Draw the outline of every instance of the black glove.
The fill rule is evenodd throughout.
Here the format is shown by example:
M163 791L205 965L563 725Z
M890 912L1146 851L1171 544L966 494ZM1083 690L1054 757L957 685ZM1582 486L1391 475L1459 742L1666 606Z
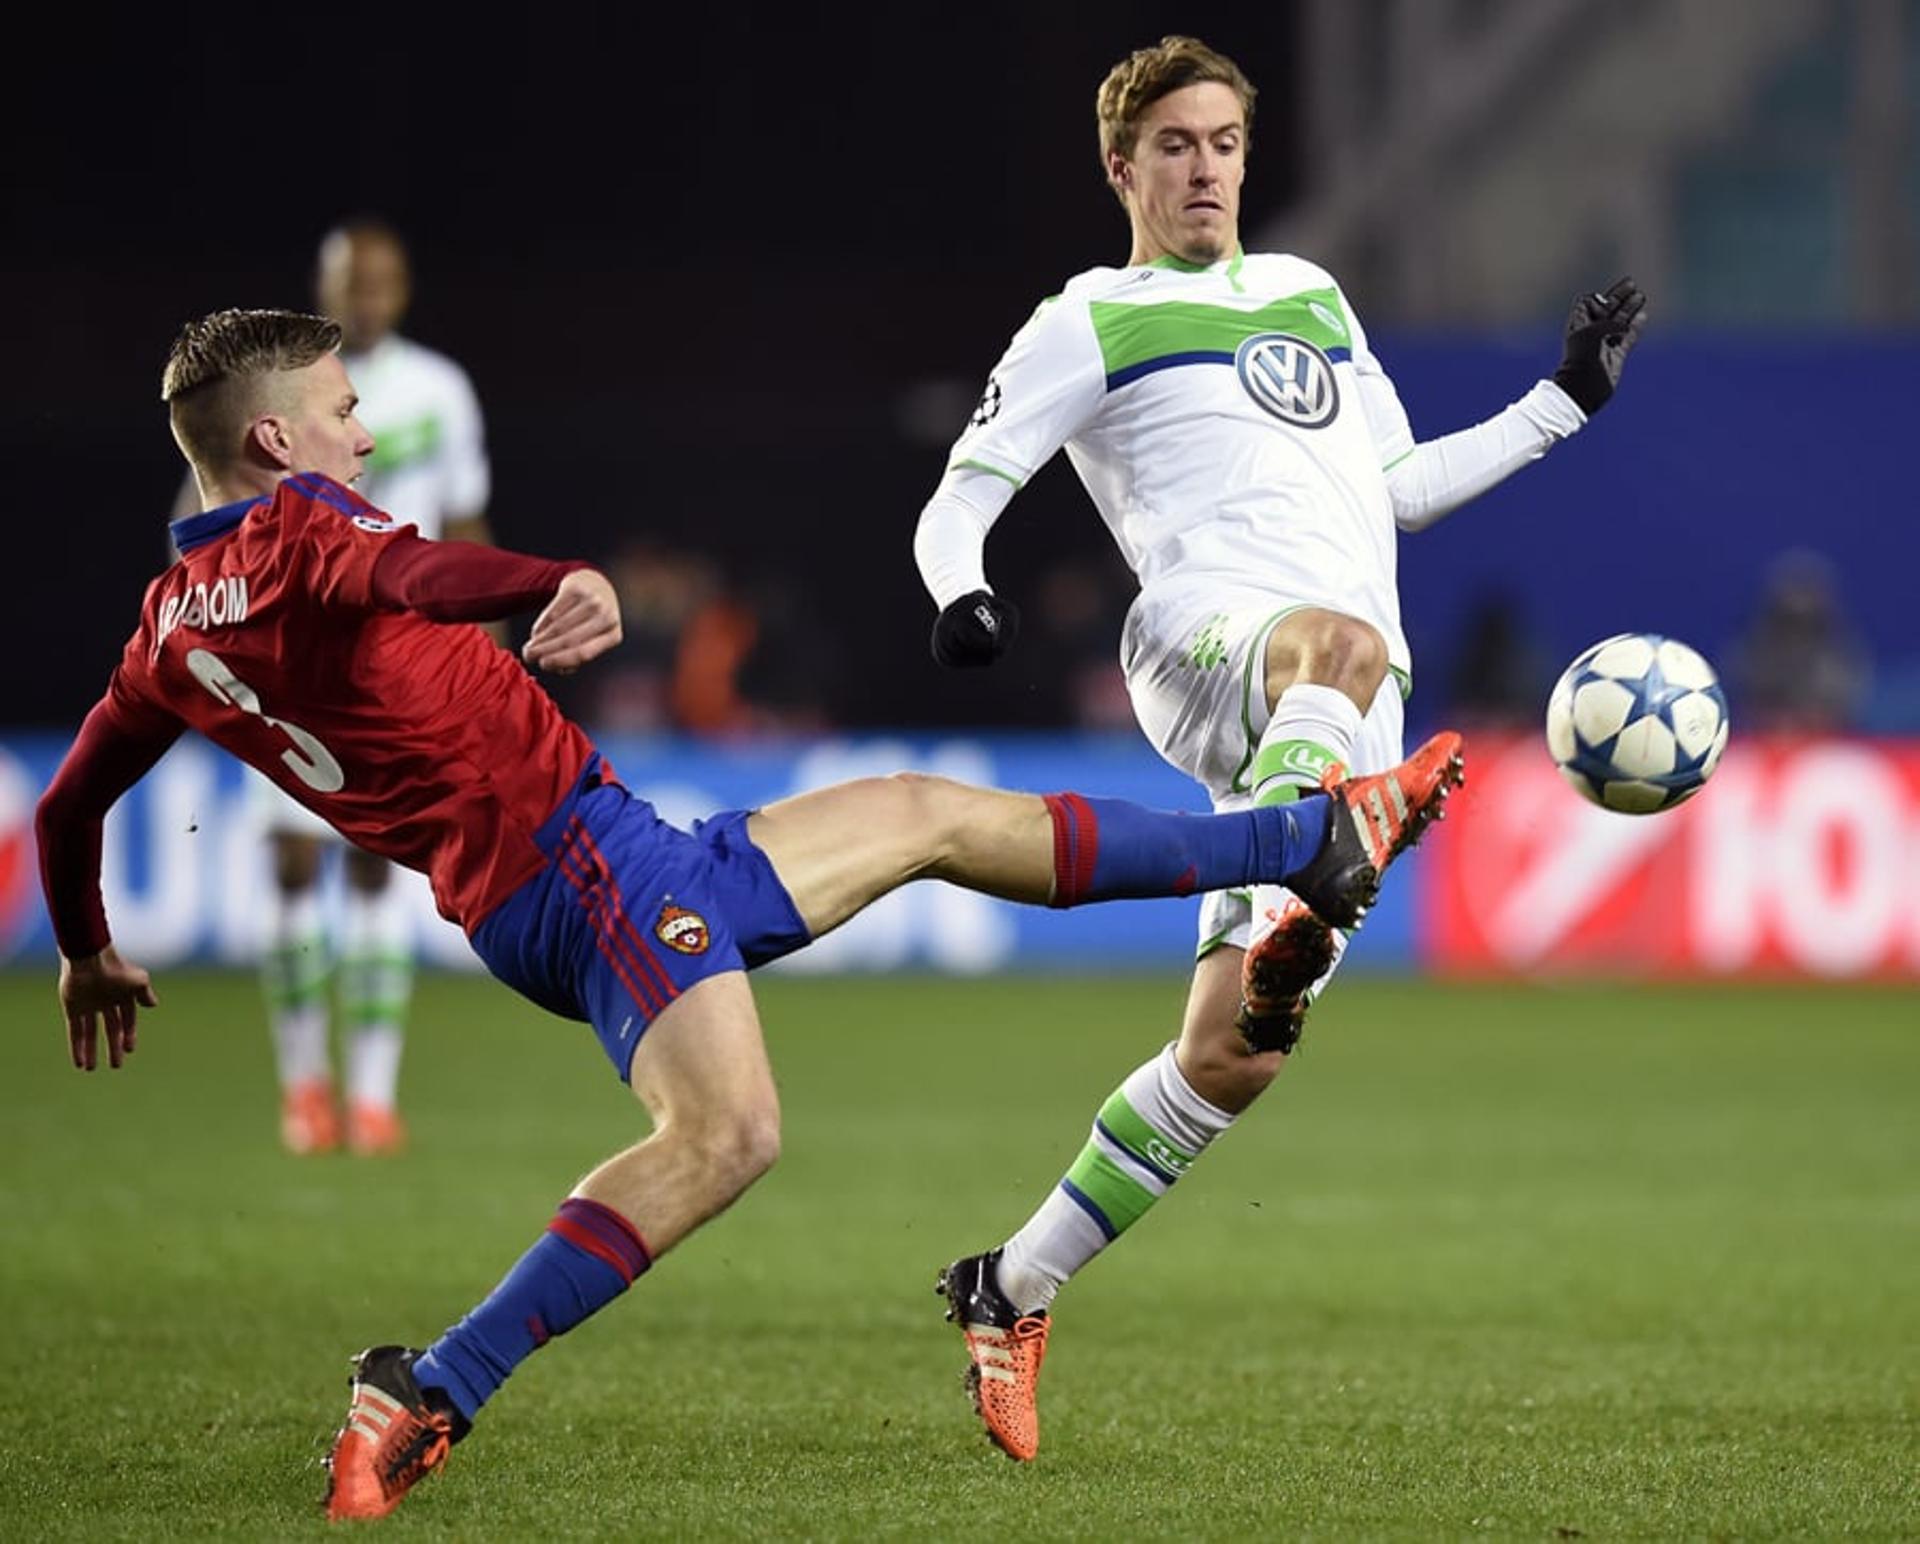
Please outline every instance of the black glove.
M1573 302L1565 332L1562 361L1552 378L1590 417L1609 400L1618 383L1625 360L1644 322L1645 295L1630 277L1624 277L1602 293L1583 293Z
M982 590L975 590L951 602L939 614L933 628L931 644L935 660L948 667L982 667L994 663L1009 650L1019 631L1019 613L1011 603Z

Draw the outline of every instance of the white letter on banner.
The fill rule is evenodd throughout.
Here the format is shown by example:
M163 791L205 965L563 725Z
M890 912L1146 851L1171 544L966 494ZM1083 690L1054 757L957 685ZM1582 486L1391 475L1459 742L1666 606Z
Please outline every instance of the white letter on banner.
M1779 933L1793 962L1821 974L1837 976L1860 974L1884 963L1899 941L1906 862L1906 787L1882 754L1865 747L1830 743L1794 755L1784 771L1777 800L1779 826L1771 888ZM1843 855L1837 876L1829 857L1837 837Z
M1774 851L1777 826L1763 810L1764 768L1759 758L1746 756L1736 749L1728 753L1715 774L1711 787L1685 810L1692 823L1691 893L1685 900L1701 967L1711 972L1736 973L1755 965L1763 945L1768 893L1775 869ZM1656 814L1648 823L1670 818Z
M199 943L205 921L202 855L207 848L189 828L212 815L213 754L205 745L190 743L172 749L140 784L109 813L103 829L102 888L113 937L122 952L153 968L170 965L190 955ZM135 822L128 817L136 807L145 816L137 836L143 846L145 886L138 894L129 887Z
M1905 894L1907 914L1907 962L1910 969L1920 973L1920 796L1909 795L1911 799L1907 865L1905 875Z
M1512 800L1498 815L1515 830L1542 833L1537 856L1489 908L1492 916L1488 937L1504 966L1528 970L1548 959L1644 863L1663 838L1653 821L1631 820L1567 797L1565 785L1543 765L1523 773L1507 768L1487 785L1500 787ZM1513 753L1532 762L1537 754L1529 744Z

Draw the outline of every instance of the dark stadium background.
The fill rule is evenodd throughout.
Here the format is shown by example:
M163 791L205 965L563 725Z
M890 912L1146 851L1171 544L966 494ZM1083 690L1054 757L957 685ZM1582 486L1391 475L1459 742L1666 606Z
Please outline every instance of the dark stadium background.
M638 540L707 555L762 614L761 687L845 727L1083 724L1063 648L1110 670L1116 613L1132 583L1063 460L1045 469L994 533L989 573L1026 608L1034 640L993 673L938 672L924 649L930 609L910 559L911 526L989 366L1037 299L1086 266L1124 259L1126 228L1099 176L1091 108L1095 83L1125 51L1173 29L1195 32L1244 61L1262 90L1241 228L1251 242L1313 188L1329 100L1362 150L1428 73L1392 39L1429 21L1421 6L1120 4L1089 13L1057 6L620 8L579 4L497 22L425 8L352 6L312 13L218 5L120 14L40 13L0 97L8 306L4 428L15 566L8 611L33 660L6 673L0 725L71 727L97 691L163 551L161 525L180 475L157 400L158 365L180 321L225 304L307 305L316 239L333 221L369 211L393 221L414 246L417 300L404 330L466 364L487 411L497 534L509 545L609 560ZM1769 83L1676 171L1635 159L1631 133L1563 147L1569 177L1632 177L1676 200L1663 224L1670 273L1620 407L1602 427L1402 556L1406 619L1417 663L1416 726L1449 712L1480 601L1517 603L1537 674L1621 627L1676 631L1721 661L1754 615L1776 555L1808 544L1839 566L1840 603L1882 668L1866 728L1920 726L1920 655L1904 595L1920 535L1884 492L1898 483L1920 282L1914 235L1916 100L1877 141L1889 202L1860 168L1862 67L1896 7L1913 54L1920 7L1881 0L1833 10L1761 78ZM1646 261L1630 236L1600 236L1566 261L1567 277L1516 310L1443 287L1415 305L1404 281L1423 239L1320 252L1352 294L1425 436L1484 417L1552 364L1563 295ZM1526 136L1577 53L1606 43L1567 3L1535 71L1520 70L1475 143ZM1045 574L1068 557L1110 586L1096 619L1045 634ZM1493 0L1443 8L1469 43L1520 30ZM1347 18L1364 47L1339 75L1320 42L1330 14ZM1879 279L1861 258L1849 200L1881 210ZM1480 224L1441 200L1429 209L1437 253ZM1609 29L1652 31L1667 7L1644 3L1607 16ZM560 687L568 707L592 717L591 682ZM1651 57L1626 78L1654 83L1663 61Z
M839 637L826 696L834 717L872 722L1020 717L1018 686L938 677L922 646L930 613L908 550L913 521L940 468L943 446L902 433L902 398L943 382L953 433L1006 338L1040 296L1089 263L1124 259L1125 226L1099 178L1091 96L1104 70L1131 46L1179 26L1266 67L1249 203L1266 207L1290 191L1290 9L1110 4L1090 26L1060 8L988 4L899 10L575 7L500 24L467 12L156 10L72 30L10 83L6 261L12 292L4 420L19 578L11 607L20 636L60 640L7 680L0 721L71 725L96 693L162 553L162 525L180 473L157 400L158 365L179 322L220 305L309 305L313 248L329 222L367 210L386 216L414 245L418 285L406 332L454 354L473 374L488 416L498 536L509 545L602 557L640 531L712 552L742 576L805 574L808 610ZM1105 535L1062 466L1031 494L999 561L1022 567L1058 550L1108 557Z

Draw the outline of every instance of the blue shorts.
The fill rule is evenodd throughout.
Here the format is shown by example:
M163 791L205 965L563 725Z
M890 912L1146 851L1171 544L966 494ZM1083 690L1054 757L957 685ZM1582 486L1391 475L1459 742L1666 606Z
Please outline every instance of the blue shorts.
M629 1077L632 1055L649 1023L690 986L720 972L753 968L807 945L811 937L769 860L746 836L747 810L721 812L683 831L661 820L651 805L617 784L596 755L534 839L551 861L482 920L469 939L492 975L557 1015L590 1022L623 1080Z

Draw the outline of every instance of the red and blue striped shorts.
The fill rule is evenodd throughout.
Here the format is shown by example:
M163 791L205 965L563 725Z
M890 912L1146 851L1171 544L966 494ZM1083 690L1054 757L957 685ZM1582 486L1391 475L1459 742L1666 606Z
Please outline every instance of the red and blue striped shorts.
M627 1079L634 1050L652 1020L694 983L724 971L751 969L808 944L806 927L767 857L747 837L748 810L722 811L684 831L660 819L650 804L612 781L597 756L589 762L576 786L535 836L551 862L484 918L469 939L494 976L557 1015L590 1022L621 1077Z

